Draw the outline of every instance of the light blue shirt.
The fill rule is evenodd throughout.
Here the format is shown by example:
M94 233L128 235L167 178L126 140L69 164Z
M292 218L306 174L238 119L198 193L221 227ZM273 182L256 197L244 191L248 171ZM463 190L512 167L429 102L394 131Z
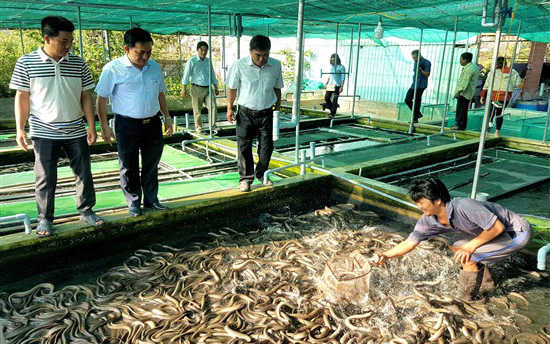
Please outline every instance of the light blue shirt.
M231 68L228 75L226 83L229 88L234 89L238 89L238 104L253 110L263 110L271 107L276 103L277 97L274 89L282 89L284 86L281 63L277 60L269 57L267 63L260 68L254 64L251 57L247 56L236 61Z
M345 67L342 65L333 65L331 67L329 84L332 85L341 86L343 81L346 80L346 74L342 74L345 73Z
M208 86L209 72L209 66L211 73L211 84L218 85L218 84L212 64L209 58L207 57L202 61L199 56L195 54L195 56L189 59L186 64L182 81L182 85L187 85L190 83L195 84L201 86Z
M160 66L154 61L150 59L146 65L141 69L134 66L130 61L127 54L108 63L103 69L98 83L95 89L96 94L104 98L110 97L112 104L112 111L116 114L139 119L151 117L159 112L160 106L158 98L160 93L165 93L167 90Z

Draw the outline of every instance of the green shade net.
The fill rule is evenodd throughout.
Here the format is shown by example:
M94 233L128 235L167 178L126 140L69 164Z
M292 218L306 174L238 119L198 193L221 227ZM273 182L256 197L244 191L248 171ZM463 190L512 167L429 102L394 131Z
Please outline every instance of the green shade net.
M127 30L131 25L137 25L154 33L169 34L180 32L186 34L207 34L208 5L212 14L212 33L216 35L235 33L230 28L235 13L242 13L243 35L268 34L273 37L288 37L297 35L298 0L280 0L276 2L231 0L223 1L201 0L188 1L108 0L71 1L51 0L17 0L0 2L0 26L10 28L39 28L41 18L48 15L61 15L77 24L79 8L84 29ZM417 28L443 30L453 30L456 18L458 18L458 31L466 33L495 32L494 28L481 26L481 16L484 1L442 0L423 0L391 2L379 0L367 1L345 1L337 5L331 0L305 1L304 15L305 19L304 28L307 37L333 38L335 34L335 24L340 23L340 30L348 30L360 23L366 25L362 37L370 37L380 17L389 36L413 39L408 31L400 28ZM515 10L514 29L522 22L522 36L532 40L550 42L550 10L547 1L523 0L516 2L510 1L509 6ZM425 41L434 41L442 34L434 32L427 36Z

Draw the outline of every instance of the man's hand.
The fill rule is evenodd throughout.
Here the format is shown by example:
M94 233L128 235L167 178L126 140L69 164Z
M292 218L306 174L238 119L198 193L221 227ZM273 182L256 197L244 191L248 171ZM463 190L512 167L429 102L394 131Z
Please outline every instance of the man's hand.
M170 116L169 118L168 116L166 119L165 117L164 127L165 125L165 134L169 136L170 138L173 134L173 127Z
M107 125L109 124L104 124L106 125L101 125L101 133L103 141L108 143L111 147L112 146L112 142L115 141L115 136L113 132L109 126Z
M454 96L454 98L459 99L461 94L461 92L456 92Z
M466 244L461 246L460 246L454 255L454 260L455 262L459 262L463 265L469 262L472 254L475 250L476 249L472 249Z
M485 103L485 101L484 97L481 97L480 99L480 103L483 104Z
M372 258L373 262L378 265L382 265L388 258L387 256L381 253L376 253Z
M87 130L87 142L89 146L93 145L97 140L97 132L95 126L95 122L94 125L90 125Z
M184 85L182 88L181 94L180 92L181 96L181 97L185 98L186 96L186 88Z
M234 111L233 111L232 107L228 107L227 110L227 114L226 116L228 121L232 124L234 123L235 119Z
M27 136L25 130L17 130L16 139L16 141L19 147L23 149L24 151L28 151L28 145Z

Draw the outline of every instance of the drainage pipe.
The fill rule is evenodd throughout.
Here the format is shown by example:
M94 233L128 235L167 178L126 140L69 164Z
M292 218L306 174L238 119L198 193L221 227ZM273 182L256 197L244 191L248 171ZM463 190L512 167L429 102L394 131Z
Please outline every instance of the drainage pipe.
M273 114L273 129L272 133L273 137L273 141L278 141L280 137L280 129L294 128L297 127L298 121L298 117L296 113L295 113L293 108L292 118L291 116L291 122L280 122L280 111L274 111Z
M276 172L299 166L306 165L307 163L314 162L317 160L321 160L322 166L325 166L325 160L324 156L320 156L310 159L303 159L297 163L291 163L291 164L272 169L267 170L264 174L263 180L264 184L266 183L269 176ZM306 150L302 150L302 158ZM283 161L287 162L286 160L276 159ZM303 175L302 170L302 166L301 169L301 175ZM310 166L311 169L314 166Z
M26 214L18 214L9 216L2 217L0 218L0 222L20 221L22 220L24 224L26 234L30 234L32 233L32 229L30 225L30 219L28 215Z
M500 0L494 0L494 9L492 15L492 19L491 17L492 22L488 22L487 19L487 11L489 3L489 1L485 0L482 12L482 19L481 23L482 27L499 27L501 22L501 6L506 6L507 4L507 0L502 1Z
M537 269L540 270L546 270L546 257L548 253L550 250L550 243L545 246L541 247L538 251L537 260Z
M454 35L453 42L450 56L449 71L447 83L447 87L445 99L444 105L445 104L442 116L442 120L440 132L444 133L445 122L446 118L449 108L449 97L451 82L454 55L456 44L457 31L458 21L458 17L455 18Z

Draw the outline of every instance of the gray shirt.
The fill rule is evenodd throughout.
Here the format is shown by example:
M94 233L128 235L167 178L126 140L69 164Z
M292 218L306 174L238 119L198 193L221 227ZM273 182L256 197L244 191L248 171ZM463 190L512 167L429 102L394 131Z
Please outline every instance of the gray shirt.
M446 204L446 210L449 220L450 228L440 223L435 215L429 216L423 215L418 221L413 232L409 235L408 239L414 242L419 242L439 234L454 232L462 232L476 236L480 235L483 231L491 228L495 223L497 219L505 226L505 231L515 231L520 232L529 228L528 222L513 212L496 203L488 202L484 202L468 198L455 198Z

